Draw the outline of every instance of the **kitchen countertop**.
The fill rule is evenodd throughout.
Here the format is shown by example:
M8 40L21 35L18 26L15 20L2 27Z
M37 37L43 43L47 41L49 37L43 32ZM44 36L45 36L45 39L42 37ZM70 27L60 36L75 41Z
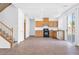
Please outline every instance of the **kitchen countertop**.
M58 28L56 27L48 27L49 30L58 30ZM37 30L43 30L45 28L41 27L37 27L33 29Z

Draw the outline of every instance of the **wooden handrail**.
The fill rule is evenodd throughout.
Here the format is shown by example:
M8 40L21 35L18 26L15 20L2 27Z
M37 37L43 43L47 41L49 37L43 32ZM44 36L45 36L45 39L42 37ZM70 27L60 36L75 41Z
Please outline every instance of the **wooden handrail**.
M12 31L14 30L10 28L2 22L0 20L1 25L2 24L11 31Z
M1 24L9 30L11 31L11 34L13 40L13 28L10 28L2 22L0 21ZM3 35L0 35L1 36L4 38L11 44L10 46L11 48L13 43L5 38Z

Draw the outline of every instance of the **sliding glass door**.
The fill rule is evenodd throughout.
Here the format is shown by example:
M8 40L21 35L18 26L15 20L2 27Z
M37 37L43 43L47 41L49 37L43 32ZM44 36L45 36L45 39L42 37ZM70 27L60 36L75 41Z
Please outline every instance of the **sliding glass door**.
M67 40L72 43L75 43L75 17L74 13L69 15L68 16L67 20L68 18L68 39Z
M73 12L72 17L72 42L75 43L75 14Z

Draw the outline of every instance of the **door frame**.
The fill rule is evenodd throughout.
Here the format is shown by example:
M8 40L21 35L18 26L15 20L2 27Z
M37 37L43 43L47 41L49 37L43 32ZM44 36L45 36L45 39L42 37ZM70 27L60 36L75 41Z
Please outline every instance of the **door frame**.
M26 39L26 19L24 19L24 39Z

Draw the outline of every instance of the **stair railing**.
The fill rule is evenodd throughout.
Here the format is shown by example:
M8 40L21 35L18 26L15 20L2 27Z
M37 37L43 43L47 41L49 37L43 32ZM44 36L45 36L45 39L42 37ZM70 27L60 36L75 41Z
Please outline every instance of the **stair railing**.
M13 28L9 28L9 26L8 26L2 22L0 20L0 28L6 36L9 36L5 38L8 40L8 38L12 38L9 40L13 41ZM11 44L12 47L12 42L9 41Z

